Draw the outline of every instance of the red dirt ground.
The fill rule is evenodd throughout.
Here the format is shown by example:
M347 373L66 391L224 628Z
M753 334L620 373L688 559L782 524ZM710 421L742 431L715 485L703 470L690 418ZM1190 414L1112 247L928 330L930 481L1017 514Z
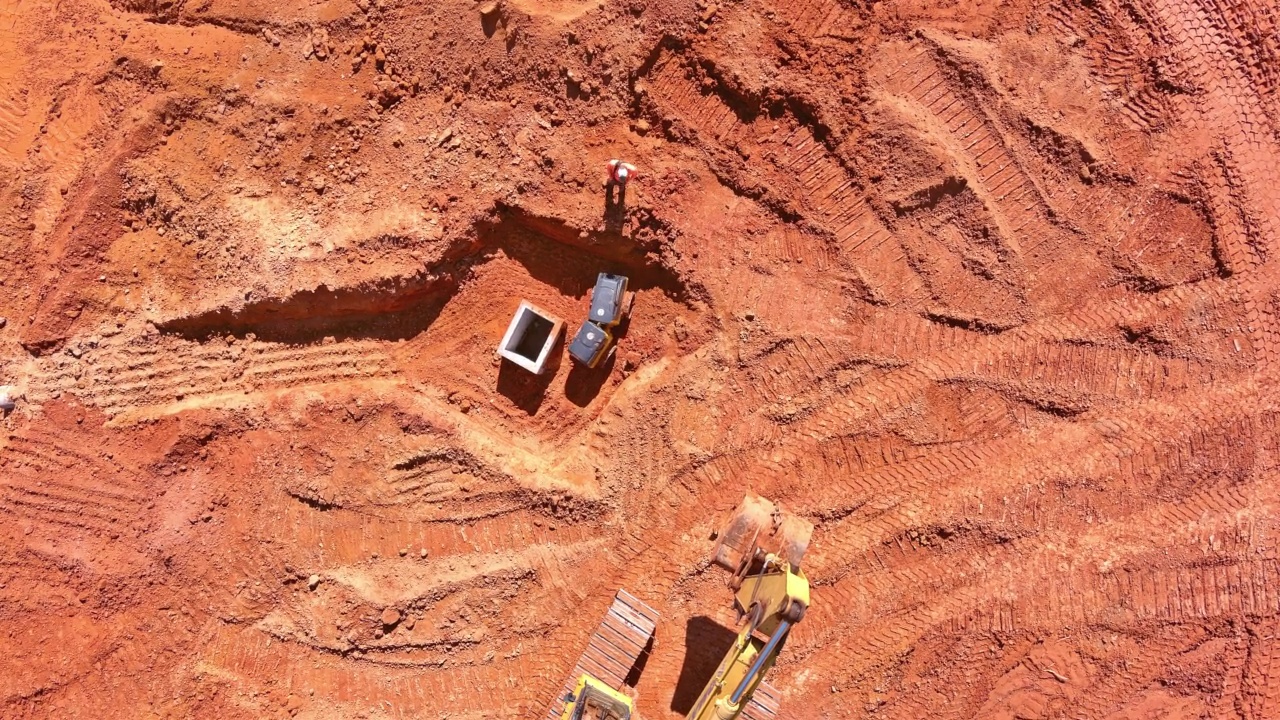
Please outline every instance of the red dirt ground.
M711 529L748 489L782 502L818 525L807 562L814 602L772 675L787 718L1280 718L1280 500L1276 376L1280 360L1280 8L1265 0L1081 0L1026 2L582 0L241 2L233 0L0 0L0 383L19 387L19 407L0 422L0 710L4 718L514 718L540 715L620 586L664 615L634 694L643 718L682 717L734 628L724 573L708 565ZM541 382L494 361L496 343L522 297L578 325L599 271L625 272L639 295L615 360L595 373L564 360ZM612 156L640 167L621 211L608 211L600 181Z

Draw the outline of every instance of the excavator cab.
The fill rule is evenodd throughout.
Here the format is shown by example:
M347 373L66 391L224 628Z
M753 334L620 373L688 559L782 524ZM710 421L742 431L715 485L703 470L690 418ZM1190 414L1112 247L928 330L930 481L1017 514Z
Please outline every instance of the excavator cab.
M582 674L573 691L564 696L565 706L560 720L630 720L632 713L632 702L628 697L589 675Z

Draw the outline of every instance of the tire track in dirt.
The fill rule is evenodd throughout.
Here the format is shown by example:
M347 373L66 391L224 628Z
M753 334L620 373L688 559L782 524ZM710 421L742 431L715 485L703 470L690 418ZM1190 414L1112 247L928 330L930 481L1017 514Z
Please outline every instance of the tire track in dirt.
M1268 114L1255 80L1248 72L1247 50L1229 33L1231 9L1239 4L1180 0L1152 0L1138 4L1157 22L1168 47L1167 68L1181 84L1203 90L1197 105L1199 112L1188 119L1194 127L1212 132L1222 140L1222 177L1209 177L1211 194L1228 198L1242 221L1222 238L1233 270L1247 275L1260 272L1269 259L1275 258L1280 240L1280 201L1273 190L1280 181L1280 150L1274 128L1275 118ZM1262 352L1261 363L1272 367L1280 356L1280 331L1269 296L1254 295L1247 301L1251 328Z
M1187 364L1174 372L1178 377L1212 371L1207 360L1156 359L1148 353L1103 345L1101 335L1107 332L1119 338L1118 327L1146 327L1170 315L1185 316L1197 308L1232 307L1241 291L1236 283L1214 279L1150 294L1126 294L1099 302L1089 303L1064 316L1052 316L995 336L922 320L914 315L882 308L846 329L832 329L823 336L800 334L784 336L760 351L739 358L743 373L734 379L736 392L751 400L742 407L772 404L812 390L814 382L825 380L837 372L860 363L871 362L890 367L928 356L962 353L971 358L967 366L975 379L1009 382L1024 377L1023 373L1058 375L1052 368L1021 366L1008 358L1015 355L1043 357L1051 353L1076 354L1077 362L1100 366L1085 375L1086 383L1107 392L1105 365L1119 368L1126 362L1141 374L1148 363ZM1087 355L1091 352L1112 356L1096 364ZM1138 384L1141 389L1162 385L1149 378ZM1062 379L1078 383L1081 376L1071 375Z
M775 9L794 34L812 41L825 41L832 38L840 40L852 41L859 39L858 30L863 27L863 23L857 12L840 0L816 0L812 2L779 3Z
M1136 23L1134 17L1106 0L1088 4L1056 3L1046 8L1046 13L1059 38L1071 38L1082 46L1082 51L1090 68L1112 100L1109 104L1137 130L1149 133L1161 130L1170 123L1172 111L1170 97L1156 86L1151 72L1152 62L1159 54L1148 33Z
M957 381L984 384L996 389L1015 389L1014 396L1054 410L1110 401L1114 397L1123 401L1149 398L1195 386L1207 387L1240 378L1242 370L1175 358L1165 358L1145 352L1042 342L1040 330L1020 330L998 336L968 335L969 347L930 347L935 336L926 326L914 334L909 328L910 320L901 316L899 323L878 328L868 323L860 329L864 341L850 354L884 352L885 339L891 338L887 354L861 356L865 361L899 366L861 383L856 394L836 394L813 399L800 417L785 425L755 423L736 433L727 446L743 449L767 445L822 440L860 430L865 424L910 404L927 388L935 384ZM796 374L797 385L808 385L807 374ZM1063 370L1048 370L1050 363L1063 363ZM1053 395L1061 395L1068 402L1053 401ZM920 352L914 358L898 350Z
M16 168L25 154L23 139L31 135L25 123L26 107L25 96L21 91L19 79L22 75L25 63L21 61L18 50L21 33L19 27L21 3L17 0L0 0L0 166L11 166Z
M109 417L132 411L150 410L164 412L222 397L352 380L391 378L396 372L389 355L374 341L349 341L303 346L248 340L231 343L216 341L201 343L176 338L152 336L147 338L112 338L80 349L81 357L63 353L39 360L31 378L29 390L33 402L41 402L67 395L102 409Z
M353 651L337 653L305 641L278 618L268 618L252 627L218 623L202 654L201 663L251 682L283 673L287 685L327 689L316 695L335 703L379 708L391 717L412 718L448 706L451 711L491 715L497 697L512 716L526 717L544 707L547 699L539 694L542 687L563 679L562 663L575 661L582 648L569 651L568 645L580 645L589 632L575 633L576 624L595 625L600 617L588 618L585 588L594 587L593 570L583 559L597 551L598 537L580 543L530 546L516 555L505 553L493 556L493 569L465 556L440 561L478 568L466 587L502 589L498 572L530 571L534 581L501 604L526 610L487 617L497 609L475 606L468 612L476 616L459 630L451 648L418 636L436 634L437 625L453 614L457 598L465 599L465 587L449 585L448 577L432 581L432 587L444 581L444 586L393 602L423 616L420 631L368 640ZM335 593L348 585L353 589L376 587L358 578L353 580L336 570L326 570L323 590ZM549 627L547 618L565 618L564 627ZM558 639L564 641L565 651L547 650ZM296 662L297 653L309 656L310 662ZM286 610L307 617L305 608Z
M871 285L874 292L890 301L913 305L928 295L920 279L908 263L902 247L882 223L845 169L808 127L787 114L776 119L762 115L748 122L716 93L705 91L687 75L689 71L678 57L668 55L658 60L649 78L649 94L664 112L674 115L696 131L700 142L712 149L734 148L762 156L771 172L752 179L800 211L832 236L837 257L845 269ZM815 244L815 249L804 252L805 262L812 262L828 253Z
M1171 629L1158 635L1153 639L1144 640L1145 651L1124 662L1113 672L1106 674L1085 693L1078 707L1073 709L1071 717L1084 720L1106 716L1107 712L1120 703L1148 686L1167 670L1168 658L1175 657L1187 650L1193 649L1207 638L1207 633L1200 627Z
M128 475L122 467L76 450L68 440L35 433L10 435L0 465L6 469L0 479L0 511L33 523L56 535L68 531L117 536L140 528L150 498Z
M1280 598L1273 589L1274 560L1256 559L1251 542L1243 548L1243 563L1156 570L1134 582L1115 580L1119 575L1086 567L1085 573L1063 576L1053 555L1037 566L1027 560L1055 547L1121 548L1134 555L1131 526L1145 528L1139 542L1175 544L1184 538L1196 545L1213 544L1213 538L1246 534L1273 532L1278 497L1270 480L1275 470L1274 421L1252 432L1264 443L1256 449L1264 472L1249 487L1214 487L1175 499L1162 497L1154 506L1107 519L1097 532L1111 533L1112 539L1077 544L1059 522L1036 521L1032 538L981 547L975 552L944 552L912 562L913 550L902 551L901 535L896 536L898 553L887 543L864 550L860 565L828 589L818 568L811 571L816 585L814 612L795 637L802 656L816 648L849 647L848 625L866 622L872 636L852 643L857 661L869 665L886 662L893 653L909 648L929 632L1005 632L1075 626L1103 620L1113 624L1122 620L1111 608L1118 608L1131 624L1153 619L1182 622L1229 614L1256 616L1280 613ZM950 593L942 603L915 609L915 598L932 597ZM822 677L825 671L801 659L794 666ZM993 574L1001 579L977 592L977 580ZM1093 476L1105 476L1113 469L1086 464ZM961 513L961 519L985 524L980 515ZM1199 468L1189 467L1177 471L1191 478L1198 476ZM1002 517L998 523L1016 536L1020 533ZM830 536L822 531L811 557ZM831 661L836 669L850 660L842 656ZM1037 588L1021 600L1019 588ZM917 525L929 525L929 519L916 517ZM1178 467L1162 460L1154 467ZM1147 571L1141 564L1133 576ZM870 621L888 615L894 620ZM1106 564L1119 561L1111 555Z
M38 206L33 216L39 230L47 232L53 229L64 206L66 192L85 169L89 156L92 135L103 119L104 114L92 87L78 86L66 91L66 95L58 99L54 113L42 126L35 154L47 168L44 174L47 183L45 201Z
M288 688L324 688L330 702L353 708L376 709L385 716L407 720L447 705L454 712L484 714L494 717L525 717L529 711L519 679L528 674L530 661L518 658L504 659L487 666L395 670L384 665L337 661L326 653L311 651L297 644L281 642L268 633L225 625L215 629L206 640L201 664L212 671L229 674L252 686L258 678L276 678ZM309 662L298 660L300 655L308 658Z
M456 522L442 520L426 522L408 512L396 518L381 510L377 516L361 511L336 509L319 512L301 503L288 501L268 508L268 515L275 524L269 538L293 547L315 562L356 563L374 556L393 557L402 549L428 549L431 556L456 555L479 552L498 552L546 544L562 545L585 541L593 535L594 530L584 525L547 521L538 513L515 511L498 517Z
M979 451L970 450L961 461L929 457L823 486L806 500L808 514L849 510L870 498L878 498L877 504L865 512L855 511L825 528L809 555L810 574L816 579L823 577L823 566L841 558L855 557L864 550L913 526L948 521L967 514L972 487L983 487L987 496L996 496L1035 485L1047 478L1085 476L1105 468L1120 473L1123 458L1140 458L1197 437L1207 428L1258 412L1247 401L1259 388L1251 382L1149 403L1111 416L1103 416L1086 423L1068 423L1046 438L1031 435L997 439Z
M947 61L949 52L936 42L922 41L920 46L887 49L879 67L871 70L881 91L888 94L887 102L904 106L904 113L924 135L945 147L967 184L991 211L1003 242L1022 266L1017 283L1026 294L1030 303L1040 311L1056 312L1070 307L1079 301L1078 287L1103 285L1107 270L1098 262L1082 263L1082 258L1093 258L1087 247L1049 220L1055 213L1045 195L1008 146L996 121L970 93L964 91L941 61ZM1070 260L1078 271L1069 276L1053 271ZM905 59L894 62L891 57L905 55Z
M1207 566L1199 559L1180 567L1104 571L1087 561L1081 562L1074 549L1120 547L1133 554L1135 542L1166 548L1159 524L1136 541L1125 523L1111 523L1075 542L1062 531L1051 531L1047 537L1014 541L1012 548L988 547L981 550L978 558L938 556L915 573L846 580L831 589L816 587L814 617L806 632L797 632L783 672L810 674L844 684L887 664L932 633L1009 633L1089 628L1099 625L1112 629L1159 623L1196 623L1222 616L1258 618L1280 615L1280 597L1274 588L1280 566L1275 559L1248 557L1211 559ZM1269 498L1249 509L1267 519L1275 512L1278 499L1266 478L1256 488ZM890 607L869 606L866 597L877 598L875 587L890 600ZM939 596L943 598L918 608L913 598ZM1117 690L1095 699L1102 704L1116 701ZM1099 531L1115 539L1095 542ZM1082 712L1079 717L1098 717L1095 712Z
M1280 683L1277 677L1280 673L1280 622L1273 621L1259 625L1249 640L1242 682L1245 693L1242 704L1244 710L1243 717L1247 720L1260 720L1275 716L1280 710Z

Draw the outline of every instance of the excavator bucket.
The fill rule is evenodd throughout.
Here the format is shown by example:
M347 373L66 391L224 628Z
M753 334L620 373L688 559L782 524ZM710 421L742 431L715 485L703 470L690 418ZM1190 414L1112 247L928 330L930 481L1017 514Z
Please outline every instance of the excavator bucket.
M813 533L813 525L805 519L785 511L781 506L754 494L747 494L741 504L723 525L718 534L713 556L714 562L727 570L737 573L747 563L751 562L757 549L785 560L795 569L799 568Z
M583 675L588 675L615 691L620 690L640 657L648 651L659 617L657 612L625 590L619 589L605 617L589 640L587 648L579 659L547 713L546 720L557 720L565 710L565 697L572 694Z

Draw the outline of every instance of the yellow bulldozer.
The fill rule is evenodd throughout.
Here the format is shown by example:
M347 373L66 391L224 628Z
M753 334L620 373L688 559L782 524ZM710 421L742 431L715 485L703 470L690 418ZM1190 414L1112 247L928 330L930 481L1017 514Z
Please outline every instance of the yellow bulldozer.
M809 605L809 584L800 566L813 532L813 524L756 495L749 494L718 532L712 561L732 573L729 584L734 593L741 631L687 716L687 720L774 720L778 709L776 694L763 680L777 659L791 628L802 620ZM633 700L620 690L642 654L648 652L659 614L626 591L620 589L610 609L566 683L565 690L548 712L547 720L632 720Z

